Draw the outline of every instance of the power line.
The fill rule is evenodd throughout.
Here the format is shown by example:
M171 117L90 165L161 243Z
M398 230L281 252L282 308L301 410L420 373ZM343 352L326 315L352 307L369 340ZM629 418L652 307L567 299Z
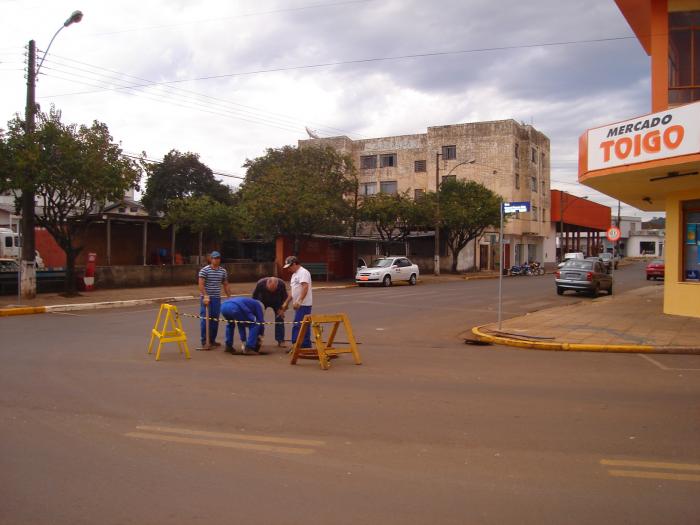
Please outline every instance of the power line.
M220 22L226 20L289 12L291 12L333 7L371 2L375 0L347 0L343 1L335 2L324 4L312 4L304 6L293 7L246 13L225 17L210 18L178 23L153 26L149 26L106 32L89 34L88 36L101 36L141 31L150 31L154 30L185 26L190 26L203 23L207 23Z
M625 37L616 37L580 40L565 41L478 48L462 50L430 52L382 57L378 57L348 60L272 68L190 78L156 82L149 82L145 84L136 85L132 87L144 87L158 85L169 85L190 82L247 76L259 74L300 70L304 70L344 65L372 63L420 58L428 58L510 50L521 49L562 46L620 41L636 39L636 36L627 36ZM71 96L95 93L96 91L57 94L51 97Z
M220 109L222 104L228 106L231 111L237 112L249 118L270 121L287 126L293 125L295 133L304 127L300 126L301 118L277 113L238 103L217 97L173 86L161 86L175 95L196 101L198 103L212 105L210 101L216 102L215 108ZM150 80L68 58L52 56L46 62L99 77L101 83L103 78L120 82L119 88L123 89L146 90L139 84L134 84L119 77L125 77L147 82L151 82ZM336 128L311 120L304 119L304 122L317 128L324 134L333 135L339 133L349 135L353 135L364 138L359 134ZM54 59L57 58L80 64L90 68L111 73L107 75L61 62ZM201 98L206 100L197 100Z
M157 164L163 164L163 161L148 158L143 156L126 153L122 153L122 156L133 159L137 160L141 160L152 163ZM213 170L211 170L212 174L224 177L233 178L243 180L245 180L245 176L231 174Z

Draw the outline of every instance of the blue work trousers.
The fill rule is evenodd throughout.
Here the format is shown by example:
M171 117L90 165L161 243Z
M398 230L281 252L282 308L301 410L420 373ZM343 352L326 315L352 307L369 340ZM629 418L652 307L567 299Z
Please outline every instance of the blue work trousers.
M234 341L234 333L235 325L237 325L240 338L243 343L244 341L246 347L253 349L257 348L258 339L264 332L264 325L256 323L255 317L245 308L233 301L226 301L223 306L222 310L222 314L228 322L226 327L225 338L225 343L227 347L233 347Z
M292 330L292 344L295 344L299 334L302 325L301 324L305 316L311 314L312 308L311 306L300 306L300 308L295 311L294 323ZM308 326L305 336L302 342L302 348L311 348L311 326Z
M284 316L277 315L277 311L281 308L277 307L270 306L274 313L275 317L275 340L279 343L284 342L285 338L285 326L284 324L285 320Z
M221 309L221 298L210 296L209 309L209 318L214 320L209 320L209 344L215 343L218 332L218 321ZM201 334L201 341L202 345L206 345L206 323L205 319L206 313L206 309L202 298L200 298L200 317L202 318L200 322Z

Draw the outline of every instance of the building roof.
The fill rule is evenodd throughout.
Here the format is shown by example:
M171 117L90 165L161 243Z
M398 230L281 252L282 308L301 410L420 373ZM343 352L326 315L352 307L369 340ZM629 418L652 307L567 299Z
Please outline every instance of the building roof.
M558 190L551 190L551 221L558 223L562 221L562 209L563 211L563 222L568 225L572 225L593 230L602 231L606 231L611 225L611 208L584 198L580 197Z

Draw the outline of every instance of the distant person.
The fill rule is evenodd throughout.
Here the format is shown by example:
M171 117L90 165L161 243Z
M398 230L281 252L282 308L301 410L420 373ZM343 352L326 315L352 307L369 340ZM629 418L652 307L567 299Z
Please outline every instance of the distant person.
M223 302L221 309L221 314L228 321L225 332L225 351L229 353L235 353L234 342L234 333L235 325L238 325L238 332L241 340L243 353L248 354L255 353L259 353L262 345L262 339L264 332L264 314L262 302L251 298L243 297L236 297ZM236 324L230 321L238 321Z
M284 347L285 333L285 329L284 322L288 296L286 286L283 280L276 277L266 277L258 281L252 295L252 298L261 302L265 309L270 308L273 310L275 317L275 339L279 347Z
M283 268L288 269L292 272L292 276L290 280L291 290L291 297L288 297L285 308L291 299L295 311L294 324L292 330L292 345L296 343L301 327L301 322L305 316L311 314L312 308L312 282L310 272L302 266L296 256L290 256L286 258ZM308 327L302 344L302 348L311 348L311 327Z
M218 330L218 319L220 315L221 303L221 289L223 287L227 297L231 295L228 282L228 277L226 269L221 266L221 254L217 251L212 251L210 257L210 264L201 269L198 275L198 285L200 294L201 340L201 344L202 348L218 347L222 345L216 342ZM206 340L206 308L208 305L209 325L209 341Z

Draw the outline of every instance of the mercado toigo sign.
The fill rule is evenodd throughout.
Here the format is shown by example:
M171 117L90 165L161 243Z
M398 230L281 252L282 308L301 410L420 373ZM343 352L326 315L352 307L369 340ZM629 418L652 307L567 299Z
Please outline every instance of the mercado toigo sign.
M588 144L588 171L596 170L691 154L700 153L700 102L589 130L587 134Z

